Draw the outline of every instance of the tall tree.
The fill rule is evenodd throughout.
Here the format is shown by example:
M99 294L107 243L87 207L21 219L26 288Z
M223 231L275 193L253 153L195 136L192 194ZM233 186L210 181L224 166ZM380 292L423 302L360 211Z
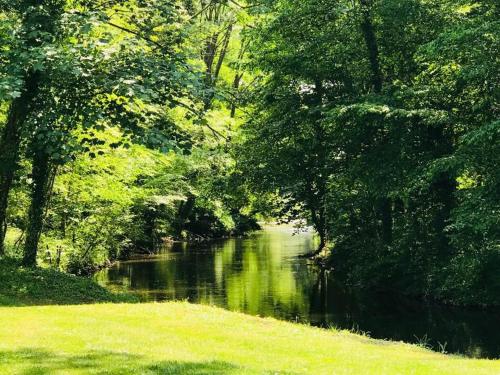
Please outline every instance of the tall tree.
M11 14L18 15L21 19L20 39L17 47L25 51L24 55L11 52L9 59L9 64L22 66L18 70L19 82L9 109L7 119L0 141L0 254L4 254L4 242L6 230L6 213L9 194L19 158L21 135L23 128L30 113L34 98L36 98L40 83L44 75L32 61L37 60L36 55L43 52L43 47L53 42L56 37L56 26L63 11L64 1L48 1L42 2L31 0L25 0L18 3L15 8L7 8Z
M68 162L84 149L78 142L76 130L81 129L101 129L110 122L120 126L133 140L158 148L169 149L173 142L163 130L166 117L158 116L159 110L132 110L133 104L147 106L160 105L172 106L178 96L184 96L187 103L190 94L186 83L190 73L182 55L173 49L181 40L179 27L169 28L159 27L178 21L180 16L174 9L174 3L153 2L140 7L130 2L118 5L113 3L73 4L71 9L64 1L48 1L47 4L23 4L13 10L25 18L27 41L21 38L19 44L28 45L26 63L27 77L19 97L14 99L4 131L5 150L16 151L3 154L5 168L2 175L4 222L8 191L11 185L22 135L26 140L28 154L32 159L32 188L24 255L24 264L34 266L50 188L56 166ZM125 46L144 51L144 55L127 56ZM121 21L116 19L115 6L124 11ZM93 36L90 32L100 28L100 38ZM103 43L108 43L109 51L102 47ZM123 48L113 50L113 43ZM6 234L2 224L2 238ZM155 65L155 75L150 67Z

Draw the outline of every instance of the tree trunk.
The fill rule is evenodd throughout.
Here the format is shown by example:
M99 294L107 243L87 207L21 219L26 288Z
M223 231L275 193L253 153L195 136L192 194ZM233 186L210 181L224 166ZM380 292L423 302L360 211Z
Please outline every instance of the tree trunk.
M368 52L372 77L372 83L375 93L381 93L383 80L379 59L379 52L377 40L371 16L371 6L372 0L360 0L362 11L362 20L361 27L363 35Z
M233 28L233 24L230 24L227 29L223 39L221 51L219 54L218 60L216 66L213 79L214 79L214 86L220 74L221 69L228 50L229 43L230 41Z
M194 207L196 201L196 197L190 193L185 202L181 202L178 210L177 221L175 231L176 238L180 238L184 229L186 223Z
M320 238L320 243L317 250L307 255L309 257L313 257L319 254L326 247L328 239L328 231L326 223L326 204L325 200L327 192L326 181L328 177L327 164L327 155L326 153L327 147L325 143L325 136L321 121L323 116L321 110L323 99L324 90L322 81L318 78L315 82L315 88L313 102L316 108L312 118L314 122L314 138L313 140L317 154L311 167L311 171L316 184L308 183L309 204L311 212L311 217L314 227Z
M0 256L5 253L4 241L6 233L8 197L18 165L21 139L21 131L24 124L29 113L32 102L37 93L40 78L38 73L30 72L25 79L25 87L20 97L13 100L8 111L7 121L3 130L0 142Z
M204 60L206 67L205 75L207 84L212 90L205 99L204 109L207 110L211 109L215 94L215 90L222 66L226 56L233 28L233 24L230 24L223 36L221 41L219 41L220 32L214 33L212 37L207 40L205 50L205 56ZM219 48L219 43L221 43L220 53L218 52ZM215 62L215 65L215 70L213 66ZM217 63L215 61L217 57Z
M24 250L23 265L31 267L36 265L36 261L40 236L42 232L45 209L48 197L48 193L50 177L50 163L48 154L41 150L37 150L34 155L33 160L32 174L33 182L31 196L31 202L29 210L29 216L25 246Z
M41 76L40 72L25 68L27 72L24 78L24 86L20 97L13 100L10 106L7 119L0 142L0 255L4 254L4 242L6 231L6 214L8 203L8 197L17 168L17 164L19 156L22 129L31 109L34 99L38 94L39 85L41 80ZM31 10L25 13L23 21L23 28L27 38L25 46L30 50L41 45L41 41L38 32L47 33L53 33L56 19L59 17L63 9L63 2L56 3L44 2L48 4L43 4L38 0L22 0L22 5Z
M243 76L240 72L236 72L233 82L233 88L234 96L233 100L231 104L231 109L230 116L231 118L235 118L236 113L237 105L238 92L241 80Z
M243 77L242 66L243 59L245 55L247 48L249 44L244 38L241 43L240 52L239 50L236 67L236 71L233 82L232 86L233 90L233 99L231 105L231 112L230 117L235 118L237 107L237 101L239 97L239 88Z
M375 93L380 94L382 90L383 80L382 72L380 66L378 45L371 13L372 0L359 0L362 8L362 17L361 28L367 49L370 65L372 86ZM377 211L382 223L381 227L382 239L385 245L389 245L392 241L393 220L392 209L392 203L389 197L382 197L378 204Z
M320 238L320 243L317 249L315 250L300 256L302 258L313 258L320 254L323 251L327 244L327 233L325 215L325 211L320 209L320 212L318 212L313 208L311 208L311 217L313 224L314 228L318 234Z

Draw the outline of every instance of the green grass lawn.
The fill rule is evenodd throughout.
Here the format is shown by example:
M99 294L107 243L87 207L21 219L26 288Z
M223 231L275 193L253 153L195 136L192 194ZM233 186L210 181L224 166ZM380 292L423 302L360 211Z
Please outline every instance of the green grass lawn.
M0 374L198 374L395 374L500 374L500 361L476 360L438 354L412 345L376 340L346 332L320 329L271 319L258 318L211 307L178 302L158 304L133 304L117 303L128 297L114 295L87 280L64 275L54 271L18 269L12 262L0 262L0 314ZM72 299L75 304L109 301L114 302L74 305L67 305Z
M348 333L325 330L275 320L253 317L216 308L179 302L159 304L103 304L74 306L0 307L0 374L70 374L74 373L123 374L159 373L165 374L500 374L500 361L472 360L438 354L411 345L374 340Z

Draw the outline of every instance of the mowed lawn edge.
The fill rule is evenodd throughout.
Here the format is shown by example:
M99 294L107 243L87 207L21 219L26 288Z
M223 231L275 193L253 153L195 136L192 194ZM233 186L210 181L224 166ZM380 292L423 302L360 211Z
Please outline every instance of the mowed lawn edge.
M74 373L123 374L354 374L500 374L500 361L471 359L436 353L414 345L373 339L343 331L329 330L267 318L259 318L208 306L190 304L185 302L138 304L108 304L53 306L0 307L0 373L5 374L70 374Z

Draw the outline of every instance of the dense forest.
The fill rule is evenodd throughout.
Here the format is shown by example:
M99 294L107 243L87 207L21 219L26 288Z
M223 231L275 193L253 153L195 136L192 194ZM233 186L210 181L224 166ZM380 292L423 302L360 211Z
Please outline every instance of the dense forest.
M496 0L119 0L0 0L0 255L19 259L28 267L40 264L76 274L88 274L108 262L139 252L150 252L166 241L196 241L244 234L259 228L258 220L305 222L313 227L320 239L310 255L347 285L376 290L388 290L463 305L500 305L500 6Z

